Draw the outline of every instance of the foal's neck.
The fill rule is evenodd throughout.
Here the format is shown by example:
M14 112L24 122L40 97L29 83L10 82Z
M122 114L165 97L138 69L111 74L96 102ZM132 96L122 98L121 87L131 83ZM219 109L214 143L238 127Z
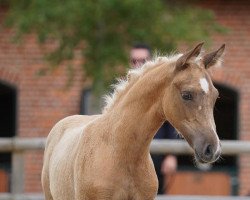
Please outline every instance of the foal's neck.
M155 134L165 120L162 109L162 99L167 86L169 84L170 80L169 72L167 72L166 66L161 65L151 70L145 74L130 88L124 96L124 97L119 99L119 101L111 112L113 117L114 125L115 128L113 136L118 144L120 144L116 146L122 151L119 151L125 153L126 159L134 159L136 160L143 157L143 155L148 156L150 143L152 140Z

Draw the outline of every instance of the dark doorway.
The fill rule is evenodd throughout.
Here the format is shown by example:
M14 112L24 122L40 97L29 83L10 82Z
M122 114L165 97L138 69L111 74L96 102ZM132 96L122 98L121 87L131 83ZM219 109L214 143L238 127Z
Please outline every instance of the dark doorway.
M215 83L215 87L219 90L220 94L215 106L215 119L217 123L217 129L218 131L221 135L222 139L233 140L238 139L237 135L238 127L238 103L239 99L237 91L228 87L222 85L216 84Z
M11 137L15 136L16 124L16 89L14 88L1 83L0 84L0 112L1 110L0 119L0 137Z
M15 136L16 132L16 89L13 87L7 84L0 82L0 139L4 137L5 138L11 137ZM11 153L0 153L0 169L1 173L5 173L9 176L11 169Z

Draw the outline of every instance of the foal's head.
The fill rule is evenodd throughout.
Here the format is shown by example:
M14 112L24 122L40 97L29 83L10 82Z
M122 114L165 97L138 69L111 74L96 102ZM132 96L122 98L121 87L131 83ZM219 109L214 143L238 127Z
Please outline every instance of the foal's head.
M206 55L202 57L199 57L202 45L202 42L192 50L182 55L175 64L174 68L173 77L170 86L166 90L163 100L163 109L166 117L183 136L194 150L196 161L203 163L209 163L217 160L221 153L221 148L219 139L216 132L216 128L214 120L213 111L216 100L218 97L218 90L215 88L207 71L208 68L218 63L226 45L222 45L218 50Z

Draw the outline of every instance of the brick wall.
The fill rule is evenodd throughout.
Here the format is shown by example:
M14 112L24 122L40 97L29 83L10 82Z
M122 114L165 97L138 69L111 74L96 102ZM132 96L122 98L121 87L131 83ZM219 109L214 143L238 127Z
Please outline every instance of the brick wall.
M69 115L79 114L80 108L80 98L82 87L83 89L82 73L79 73L82 59L76 52L77 59L74 61L73 65L77 72L74 77L71 87L67 88L68 79L67 64L64 64L57 69L49 73L45 76L39 76L37 75L40 69L49 65L45 62L43 58L45 50L51 48L49 44L44 46L40 46L38 45L34 36L30 35L25 38L22 44L18 45L11 43L11 37L13 34L11 30L0 31L0 81L16 87L18 93L17 96L17 126L16 135L22 137L36 137L47 136L47 135L54 124L59 120ZM42 152L37 152L28 152L25 156L25 192L40 192L41 190L40 177L42 165Z
M38 45L35 38L31 35L27 36L22 44L18 45L11 43L11 36L14 33L10 30L0 31L0 80L15 86L18 90L18 111L17 116L18 122L17 131L17 135L21 137L27 137L46 136L53 125L60 119L66 116L79 113L80 94L83 84L81 73L76 73L72 87L66 89L65 86L67 82L67 69L66 64L62 66L58 69L43 77L38 77L37 72L48 64L43 59L44 51L51 46L43 47ZM227 35L214 35L211 49L216 48L223 43L226 43L227 47L224 65L225 67L212 70L213 77L218 83L225 84L236 89L240 93L239 112L240 119L239 124L239 137L243 140L250 140L250 86L249 82L250 78L250 68L248 64L250 60L249 52L250 48L250 17L249 13L250 7L250 2L246 0L214 0L210 1L202 1L202 7L208 8L214 11L218 22L231 29ZM25 192L41 192L40 177L42 162L42 152L30 152L26 154L25 177ZM240 157L239 162L240 169L239 174L240 185L239 192L242 196L246 194L250 191L250 155ZM81 63L81 58L79 55L74 64L78 71Z

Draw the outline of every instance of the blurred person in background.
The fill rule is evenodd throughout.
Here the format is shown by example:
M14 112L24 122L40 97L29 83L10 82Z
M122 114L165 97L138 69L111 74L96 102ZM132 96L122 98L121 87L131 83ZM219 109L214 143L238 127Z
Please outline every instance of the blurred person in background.
M177 158L173 155L159 155L153 154L152 157L159 183L158 194L165 194L168 189L168 187L171 183L171 179L172 175L176 172L177 168ZM137 68L143 65L146 61L151 59L152 55L151 50L149 46L145 44L136 44L131 48L130 53L130 59L131 67L133 68ZM171 125L170 123L166 121L157 132L154 138L155 139L177 139L178 135L175 130ZM167 180L167 182L164 183L164 180Z

